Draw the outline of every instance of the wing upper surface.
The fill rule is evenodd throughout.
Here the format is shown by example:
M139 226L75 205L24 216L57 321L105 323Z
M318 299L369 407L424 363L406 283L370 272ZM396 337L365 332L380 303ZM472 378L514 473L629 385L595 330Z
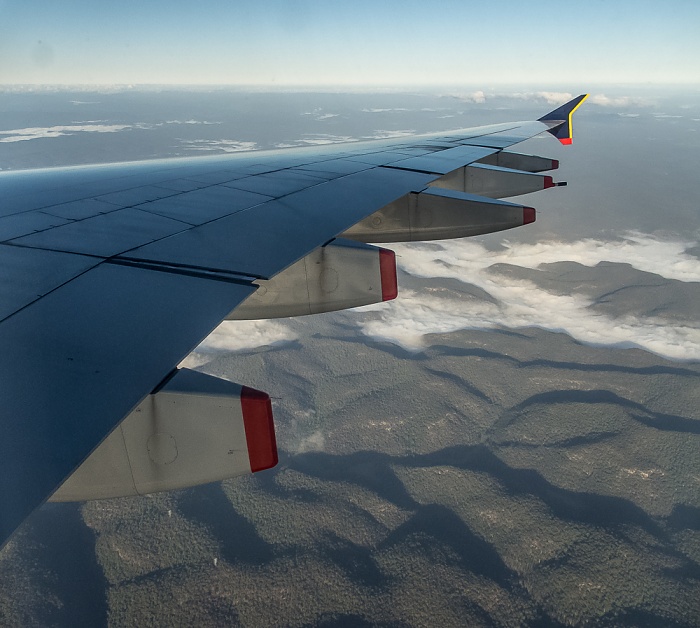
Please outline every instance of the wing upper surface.
M135 405L151 389L233 308L255 290L253 286L101 263L29 305L0 325L2 422L0 444L0 493L2 497L0 532L6 538L28 513L50 494Z
M2 413L0 417L0 544L89 454L105 436L231 311L255 290L254 278L269 278L387 204L411 192L419 193L441 175L548 129L544 122L525 122L462 130L453 134L308 149L293 149L187 160L175 160L0 174L0 328Z

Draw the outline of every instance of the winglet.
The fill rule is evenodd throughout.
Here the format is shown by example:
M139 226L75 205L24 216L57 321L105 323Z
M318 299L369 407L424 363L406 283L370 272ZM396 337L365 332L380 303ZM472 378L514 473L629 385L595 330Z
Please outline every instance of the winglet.
M572 115L588 97L588 94L584 94L575 98L539 119L539 121L545 122L550 125L548 131L558 139L563 144L567 145L572 143Z

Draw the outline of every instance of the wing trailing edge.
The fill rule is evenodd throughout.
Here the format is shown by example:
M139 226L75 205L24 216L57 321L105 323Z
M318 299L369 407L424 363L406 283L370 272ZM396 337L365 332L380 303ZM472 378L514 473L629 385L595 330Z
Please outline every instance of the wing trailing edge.
M582 94L537 120L553 125L547 131L555 136L562 144L567 145L572 144L572 117L574 113L588 97L588 94Z

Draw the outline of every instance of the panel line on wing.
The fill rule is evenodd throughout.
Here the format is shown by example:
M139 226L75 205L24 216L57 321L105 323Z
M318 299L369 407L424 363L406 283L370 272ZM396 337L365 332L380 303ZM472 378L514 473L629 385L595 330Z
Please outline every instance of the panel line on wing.
M105 263L157 271L188 276L215 280L244 285L250 285L254 280L266 278L261 275L254 275L247 273L240 273L231 270L214 268L202 267L171 262L161 262L156 260L138 259L120 256L105 260Z
M435 172L428 170L407 167L403 167L395 165L383 165L379 168L384 168L386 169L404 171L423 174L436 176Z
M78 277L97 267L103 260L93 256L55 251L39 250L3 243L0 247L0 258L6 271L12 264L13 259L21 265L23 270L22 276L23 280L15 284L7 281L3 282L2 303L0 303L0 322L5 321L48 295L65 286ZM36 273L35 266L48 255L51 259L51 272L43 271L40 276L29 284L26 280L26 274ZM59 275L54 284L50 275L57 272ZM67 265L69 269L65 272L61 272ZM70 264L65 263L70 259Z

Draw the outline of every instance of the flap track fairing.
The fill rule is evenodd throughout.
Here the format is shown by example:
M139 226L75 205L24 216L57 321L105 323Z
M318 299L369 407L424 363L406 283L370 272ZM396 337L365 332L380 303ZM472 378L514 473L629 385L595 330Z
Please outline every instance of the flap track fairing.
M270 398L267 394L229 381L186 369L178 369L160 388L147 396L92 453L49 499L54 502L77 501L139 495L199 485L267 469L276 465L278 459Z

